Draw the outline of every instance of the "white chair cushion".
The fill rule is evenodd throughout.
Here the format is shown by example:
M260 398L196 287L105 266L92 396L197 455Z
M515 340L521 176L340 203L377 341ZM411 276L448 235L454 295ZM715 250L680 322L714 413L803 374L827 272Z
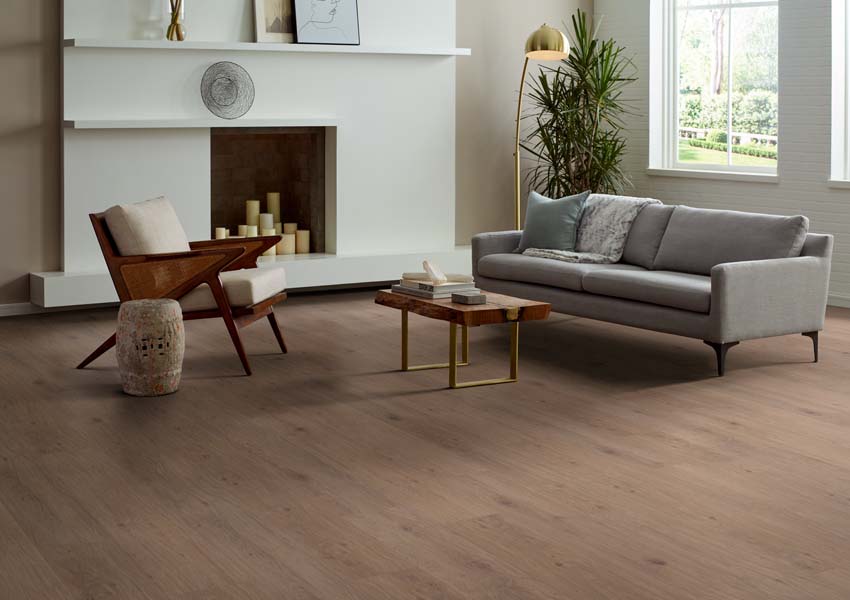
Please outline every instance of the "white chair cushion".
M171 203L163 197L132 204L115 206L105 211L105 219L111 235L121 256L129 256L190 251L189 243L185 232Z
M220 277L229 302L232 307L245 307L259 303L286 289L286 277L284 268L268 268L262 269L257 268L223 272ZM183 297L179 301L184 312L189 312L216 309L217 305L208 284L202 284Z

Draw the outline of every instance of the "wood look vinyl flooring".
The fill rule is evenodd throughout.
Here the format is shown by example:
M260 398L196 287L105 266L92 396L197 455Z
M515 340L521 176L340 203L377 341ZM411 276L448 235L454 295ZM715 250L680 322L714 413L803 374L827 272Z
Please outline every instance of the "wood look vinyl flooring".
M173 396L145 399L123 396L113 351L82 372L73 367L113 331L115 308L0 319L0 599L255 599L764 600L849 599L850 595L850 310L830 309L818 364L811 364L811 341L799 335L744 343L729 353L727 377L716 378L713 352L701 342L561 315L520 327L520 382L491 387L447 391L447 371L398 373L400 315L373 303L373 291L296 296L276 309L291 352L284 357L265 321L242 331L255 375L245 378L221 320L189 322L182 389ZM471 330L471 366L460 369L461 380L505 376L508 366L509 329L492 325ZM446 361L448 324L411 316L411 362Z

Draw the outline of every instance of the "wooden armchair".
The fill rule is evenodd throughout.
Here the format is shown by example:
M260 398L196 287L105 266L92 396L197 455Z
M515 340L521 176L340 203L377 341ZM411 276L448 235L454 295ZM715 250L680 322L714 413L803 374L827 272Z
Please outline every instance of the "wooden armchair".
M264 317L268 319L282 352L286 353L287 349L273 309L275 305L285 300L285 275L282 269L257 269L257 257L279 241L279 236L188 242L189 251L133 255L122 255L108 226L105 212L89 215L120 301L168 298L178 300L183 308L184 320L215 318L223 319L247 375L251 375L251 369L238 330ZM116 344L116 338L114 333L76 368L83 369ZM173 209L168 205L171 215L176 219ZM178 221L177 228L182 232Z

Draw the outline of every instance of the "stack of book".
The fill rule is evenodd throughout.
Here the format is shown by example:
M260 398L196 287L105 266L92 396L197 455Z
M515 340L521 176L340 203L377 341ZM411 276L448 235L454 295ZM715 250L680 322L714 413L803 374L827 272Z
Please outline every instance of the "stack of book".
M470 277L468 281L450 281L440 284L435 284L429 280L402 278L399 284L392 285L392 291L428 299L447 299L452 298L453 294L480 295L480 291L475 286L474 282Z

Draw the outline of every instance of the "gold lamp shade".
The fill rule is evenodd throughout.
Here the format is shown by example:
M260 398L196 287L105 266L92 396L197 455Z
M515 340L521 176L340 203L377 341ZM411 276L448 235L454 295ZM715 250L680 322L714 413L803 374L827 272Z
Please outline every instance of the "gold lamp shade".
M526 43L525 52L527 58L534 60L545 61L562 60L568 57L569 53L569 43L564 33L557 29L545 24L531 34Z

